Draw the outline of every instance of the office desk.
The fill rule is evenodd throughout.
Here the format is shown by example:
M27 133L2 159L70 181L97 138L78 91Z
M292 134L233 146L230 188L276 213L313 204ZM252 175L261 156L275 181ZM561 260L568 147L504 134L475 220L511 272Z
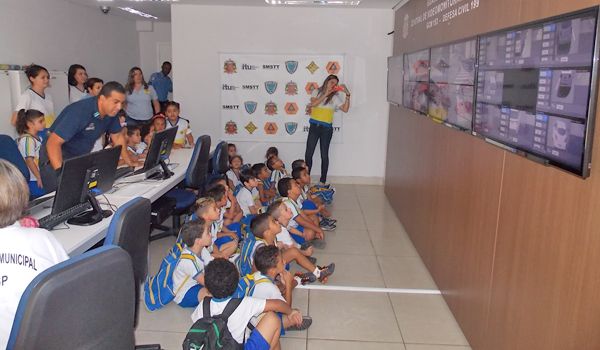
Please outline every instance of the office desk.
M112 205L119 207L135 197L142 197L147 198L153 202L169 191L183 180L194 149L179 149L171 151L170 160L170 164L179 164L172 170L175 174L166 180L148 180L127 184L124 183L116 184L117 190L111 193L107 193L106 197ZM76 226L72 225L68 228L63 224L57 226L51 231L62 245L70 256L78 255L86 251L104 238L113 215L94 225L88 226ZM51 208L47 207L31 215L37 218L50 214ZM103 209L110 209L103 196L96 196L97 199ZM127 182L127 177L122 180Z

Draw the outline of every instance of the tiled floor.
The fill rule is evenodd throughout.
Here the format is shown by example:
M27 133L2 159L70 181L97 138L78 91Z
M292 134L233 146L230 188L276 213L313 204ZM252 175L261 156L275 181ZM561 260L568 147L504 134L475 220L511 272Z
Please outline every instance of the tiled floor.
M314 319L309 331L289 333L282 339L282 348L293 350L341 349L394 350L469 350L468 344L442 297L438 295L351 292L330 290L295 290L293 304ZM336 185L336 201L332 208L334 215L338 220L338 227L335 232L327 233L327 247L315 254L320 263L336 262L336 273L329 279L328 286L380 287L390 288L438 289L389 204L381 186L349 185ZM138 344L159 343L166 349L180 349L183 338L191 325L190 310L184 310L173 303L152 314L142 308L136 334ZM150 273L155 272L163 256L173 243L172 238L152 242Z

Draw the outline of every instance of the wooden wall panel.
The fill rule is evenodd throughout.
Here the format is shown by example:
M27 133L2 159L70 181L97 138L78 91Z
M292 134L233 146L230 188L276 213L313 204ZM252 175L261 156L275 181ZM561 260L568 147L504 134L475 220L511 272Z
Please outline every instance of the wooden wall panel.
M471 136L440 126L401 107L391 107L390 113L386 178L386 193L468 339L474 349L600 349L600 271L600 215L595 213L600 206L600 171L594 168L589 179L583 180L554 168L545 167L501 150ZM507 0L503 1L481 0L479 9L426 31L424 24L410 28L406 39L402 35L404 16L413 17L423 12L427 1L413 0L396 12L394 53L399 54L490 31L599 4L598 0ZM600 164L600 135L597 127L593 164Z

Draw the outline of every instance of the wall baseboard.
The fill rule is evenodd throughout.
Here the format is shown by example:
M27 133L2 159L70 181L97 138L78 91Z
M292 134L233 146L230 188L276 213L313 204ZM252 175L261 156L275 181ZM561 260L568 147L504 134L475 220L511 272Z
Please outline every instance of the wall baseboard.
M384 178L380 177L371 177L349 176L328 176L328 182L335 184L345 184L368 185L384 185ZM313 183L319 183L319 177L320 176L316 175L311 177Z

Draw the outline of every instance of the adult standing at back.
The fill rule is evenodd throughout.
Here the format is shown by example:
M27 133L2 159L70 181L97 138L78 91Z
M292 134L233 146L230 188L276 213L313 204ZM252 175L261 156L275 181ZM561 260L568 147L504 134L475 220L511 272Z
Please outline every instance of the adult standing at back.
M115 146L122 146L121 156L129 166L134 166L138 165L129 156L127 149L127 140L121 131L122 127L119 120L116 116L125 101L125 88L118 82L108 82L102 88L98 96L83 99L69 105L62 111L51 129L51 134L43 144L40 153L40 171L45 191L50 192L56 189L59 171L62 166L63 160L90 153L97 139L106 132L111 133L111 138Z
M82 65L78 64L74 64L69 67L68 73L69 95L69 102L72 103L76 102L87 96L84 84L88 80L88 75L86 69Z
M320 143L321 163L321 172L320 181L323 185L326 183L329 164L329 148L333 133L333 123L334 113L339 110L347 113L350 106L350 93L344 85L338 87L339 79L336 75L329 75L324 81L321 87L313 91L310 101L311 113L309 132L307 139L305 157L305 161L310 171L312 168L312 160L317 143ZM338 93L344 91L345 98L342 98Z
M11 120L12 125L16 125L18 111L22 109L29 110L34 109L44 113L46 128L50 128L55 118L54 106L52 98L46 91L49 86L49 73L47 69L38 65L33 64L24 71L30 83L30 87L22 93L19 99L15 110L12 115ZM40 135L43 137L46 135Z
M160 106L158 102L158 97L154 88L145 81L142 70L138 67L134 67L130 69L128 76L128 81L125 87L127 94L127 98L126 111L128 116L127 120L127 124L133 126L141 124L145 124L151 119L154 114L160 112Z
M150 80L149 84L154 88L157 94L161 110L160 111L164 113L166 110L166 104L169 100L168 99L168 94L173 91L173 87L171 78L169 77L172 67L171 63L168 60L162 63L161 72L156 72L152 74Z

